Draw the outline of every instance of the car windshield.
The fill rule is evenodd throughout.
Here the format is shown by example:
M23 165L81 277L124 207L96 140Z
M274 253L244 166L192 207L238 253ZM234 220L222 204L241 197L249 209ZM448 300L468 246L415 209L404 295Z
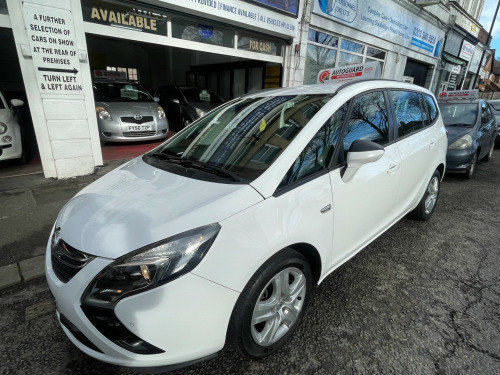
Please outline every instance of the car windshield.
M149 102L154 100L149 93L143 88L137 84L124 82L101 82L93 84L95 101L110 102Z
M209 90L197 88L182 88L181 90L187 101L195 103L199 102L214 103L222 103L225 101L221 97L214 92Z
M219 175L226 174L223 178L228 178L228 171L233 181L248 182L258 177L272 164L313 117L334 95L319 95L308 95L241 98L221 106L210 114L200 119L168 141L162 148L146 155L144 161L163 169L169 164L178 164L188 168L203 166L213 169L218 168ZM186 168L177 168L181 175Z
M478 105L474 103L440 103L439 105L441 112L444 124L447 126L472 126L476 124L478 113Z

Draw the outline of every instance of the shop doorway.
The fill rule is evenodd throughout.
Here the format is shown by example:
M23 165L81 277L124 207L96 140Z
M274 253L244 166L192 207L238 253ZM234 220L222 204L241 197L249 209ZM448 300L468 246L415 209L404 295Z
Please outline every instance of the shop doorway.
M420 86L424 87L428 87L426 85L428 80L429 70L428 65L412 60L408 59L405 67L404 74L405 77L413 77L413 83Z

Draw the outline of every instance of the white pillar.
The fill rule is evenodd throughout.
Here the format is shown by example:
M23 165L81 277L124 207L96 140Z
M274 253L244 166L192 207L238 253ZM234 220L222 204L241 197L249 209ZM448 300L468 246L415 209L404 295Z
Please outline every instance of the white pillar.
M17 51L36 136L45 177L65 178L92 173L96 166L103 164L98 131L92 85L80 0L7 0L7 4Z

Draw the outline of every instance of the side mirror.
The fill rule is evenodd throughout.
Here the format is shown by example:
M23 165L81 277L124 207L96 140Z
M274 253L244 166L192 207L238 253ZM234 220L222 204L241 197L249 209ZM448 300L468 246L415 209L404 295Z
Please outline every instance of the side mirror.
M178 104L180 104L180 103L179 99L171 99L171 102Z
M156 102L159 102L160 100L160 98L155 96L154 98L153 96L153 100Z
M382 146L371 141L363 140L357 140L353 142L347 155L347 167L342 178L344 182L349 182L360 167L368 163L376 162L382 157L386 150Z
M22 100L18 99L12 99L11 102L10 102L13 107L18 107L24 105L24 102Z

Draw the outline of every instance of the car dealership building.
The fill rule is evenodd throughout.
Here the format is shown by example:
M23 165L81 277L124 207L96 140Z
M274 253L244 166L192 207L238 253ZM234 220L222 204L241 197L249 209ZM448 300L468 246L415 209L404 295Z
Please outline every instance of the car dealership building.
M382 78L409 81L435 91L438 87L438 67L448 27L424 7L407 0L182 0L149 0L145 1L107 0L0 0L0 38L3 50L9 52L1 57L4 68L0 76L0 91L23 92L27 98L45 177L63 178L92 173L103 161L95 108L92 81L94 71L117 71L153 92L160 86L169 85L195 86L210 89L228 100L259 89L316 83L317 75L321 69L371 62L379 62Z

